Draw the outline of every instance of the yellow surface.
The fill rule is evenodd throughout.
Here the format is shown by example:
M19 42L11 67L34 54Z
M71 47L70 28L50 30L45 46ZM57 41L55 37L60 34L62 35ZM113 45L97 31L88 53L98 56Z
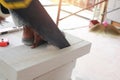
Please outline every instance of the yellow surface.
M16 2L5 2L5 0L0 0L0 3L5 7L9 9L17 9L24 8L28 7L32 0L27 0Z

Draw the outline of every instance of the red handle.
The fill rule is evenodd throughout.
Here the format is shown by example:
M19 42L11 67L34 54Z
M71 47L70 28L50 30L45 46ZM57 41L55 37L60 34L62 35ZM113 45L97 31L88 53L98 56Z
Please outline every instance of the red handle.
M9 42L0 42L0 47L5 47L9 45Z
M9 45L9 44L8 40L2 39L1 39L0 43L0 47L5 47Z

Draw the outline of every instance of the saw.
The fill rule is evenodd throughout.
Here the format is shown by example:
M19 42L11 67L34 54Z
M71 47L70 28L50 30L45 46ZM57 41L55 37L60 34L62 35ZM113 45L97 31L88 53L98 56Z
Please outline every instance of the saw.
M11 10L18 16L23 20L28 23L29 23L30 27L31 27L36 30L39 34L40 35L42 36L44 40L51 44L56 46L61 49L62 48L64 48L70 46L69 42L67 40L63 34L59 29L52 19L42 5L39 0L0 0L2 5L3 5L10 10Z

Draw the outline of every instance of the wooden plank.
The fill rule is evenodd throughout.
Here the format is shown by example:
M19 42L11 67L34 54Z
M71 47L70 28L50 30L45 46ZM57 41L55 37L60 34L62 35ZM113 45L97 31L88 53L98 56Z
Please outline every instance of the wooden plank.
M120 27L120 23L118 22L112 21L111 25L112 24L114 26Z

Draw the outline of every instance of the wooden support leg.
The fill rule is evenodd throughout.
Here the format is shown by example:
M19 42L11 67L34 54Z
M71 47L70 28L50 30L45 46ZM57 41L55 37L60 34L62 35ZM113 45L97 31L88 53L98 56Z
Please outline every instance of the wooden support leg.
M59 21L61 9L62 4L62 0L59 0L58 10L56 23L57 27L59 25Z

